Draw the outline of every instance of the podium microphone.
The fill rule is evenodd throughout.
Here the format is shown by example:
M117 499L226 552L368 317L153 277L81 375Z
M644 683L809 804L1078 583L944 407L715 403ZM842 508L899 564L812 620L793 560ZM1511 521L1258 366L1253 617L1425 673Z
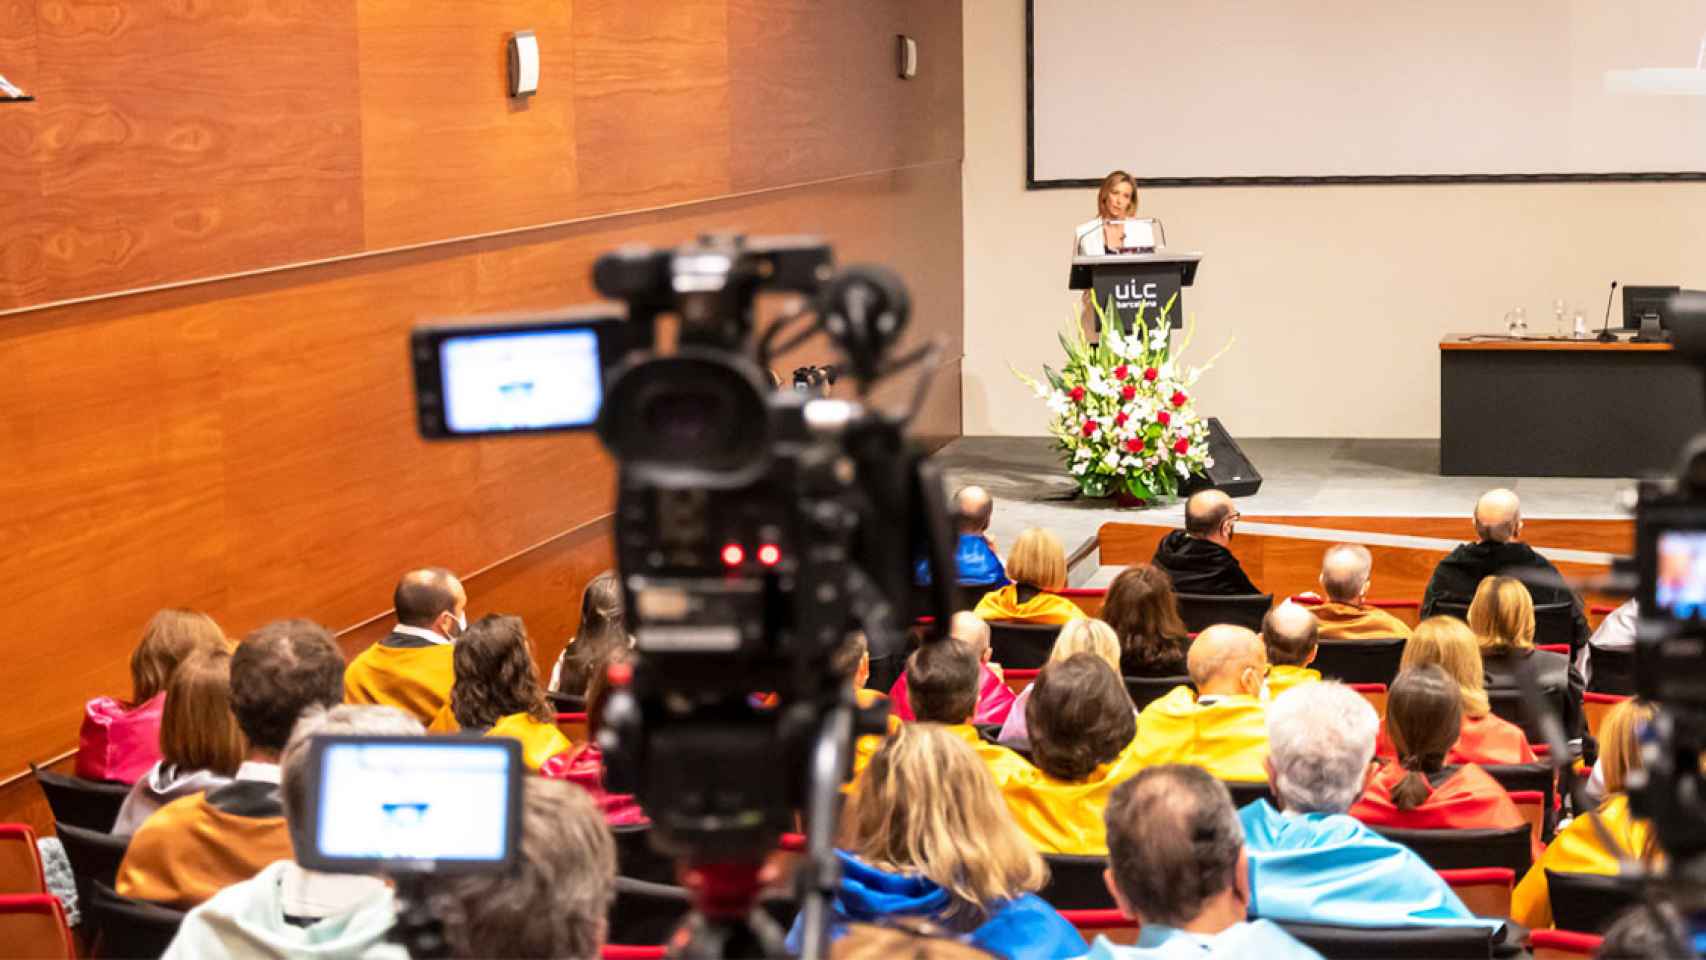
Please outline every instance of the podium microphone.
M1616 289L1618 285L1618 281L1611 281L1604 321L1601 332L1596 338L1599 343L1612 343L1617 341L1617 336L1609 331L1609 314Z

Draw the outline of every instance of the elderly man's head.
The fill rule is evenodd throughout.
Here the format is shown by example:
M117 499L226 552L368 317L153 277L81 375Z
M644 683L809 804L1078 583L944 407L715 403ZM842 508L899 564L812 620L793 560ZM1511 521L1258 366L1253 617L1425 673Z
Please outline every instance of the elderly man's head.
M957 532L961 534L982 534L987 530L992 517L993 507L993 499L984 488L974 485L969 485L959 489L955 494L953 506Z
M1240 516L1230 497L1222 491L1210 488L1192 495L1187 501L1185 507L1185 532L1191 537L1225 545L1232 539L1235 523Z
M1520 502L1514 491L1501 488L1489 491L1481 496L1476 504L1473 518L1475 531L1481 540L1502 543L1520 540L1522 528L1522 519L1520 513Z
M1338 544L1329 548L1324 555L1319 582L1325 596L1330 601L1361 606L1366 597L1371 579L1372 565L1372 554L1366 547L1356 544Z
M1261 635L1266 650L1269 664L1305 667L1314 660L1318 648L1319 624L1314 614L1304 607L1288 600L1268 612L1263 621Z
M1305 813L1346 813L1363 792L1372 767L1379 721L1371 705L1359 694L1340 683L1328 682L1299 685L1278 696L1268 707L1267 718L1269 753L1266 763L1271 789L1283 809Z
M970 611L961 611L954 614L950 621L948 633L951 638L958 641L971 651L981 663L987 663L991 656L991 632L987 622Z
M1268 666L1266 650L1260 636L1245 627L1218 623L1202 631L1192 643L1187 654L1187 670L1200 696L1258 695Z
M1104 811L1109 863L1104 880L1123 914L1144 923L1182 927L1189 925L1202 932L1217 933L1244 919L1250 897L1242 828L1227 788L1198 766L1163 765L1147 768L1115 788Z

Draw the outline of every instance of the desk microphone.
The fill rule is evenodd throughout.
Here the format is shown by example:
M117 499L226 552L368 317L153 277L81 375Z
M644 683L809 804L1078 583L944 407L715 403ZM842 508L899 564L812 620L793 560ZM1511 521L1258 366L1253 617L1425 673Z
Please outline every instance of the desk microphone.
M1616 289L1618 285L1617 281L1611 281L1605 314L1605 319L1601 332L1596 339L1602 343L1611 343L1616 342L1618 338L1609 329L1609 314Z

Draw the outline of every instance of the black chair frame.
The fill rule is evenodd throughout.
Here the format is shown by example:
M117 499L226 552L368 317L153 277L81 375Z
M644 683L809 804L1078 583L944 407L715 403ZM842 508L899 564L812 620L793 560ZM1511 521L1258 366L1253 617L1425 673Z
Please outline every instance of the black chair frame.
M1639 887L1621 877L1558 872L1547 868L1545 873L1554 925L1559 928L1583 933L1602 934L1627 908L1640 903Z
M1293 937L1316 951L1327 960L1489 960L1494 954L1497 931L1478 926L1446 927L1355 927L1280 920L1276 923Z
M91 900L82 906L96 934L96 957L158 958L165 952L175 937L185 914L174 909L122 896L97 880L89 884Z
M1318 643L1316 656L1311 666L1328 679L1336 679L1346 683L1378 683L1390 686L1396 677L1407 640L1401 637L1363 640L1322 640Z
M1062 625L1010 621L992 620L988 622L991 633L991 659L1006 669L1038 669L1046 664Z
M1259 631L1264 617L1273 604L1273 594L1223 595L1181 593L1176 594L1180 614L1189 632L1196 633L1214 624L1223 623L1240 625Z
M1519 877L1524 876L1533 863L1532 829L1527 823L1506 829L1406 829L1382 827L1375 828L1381 835L1410 849L1436 870L1499 867L1509 868Z
M120 808L130 792L130 787L124 784L90 780L53 772L32 763L30 768L44 794L55 821L66 823L102 832L110 832L116 821Z
M1170 677L1123 677L1128 694L1132 700L1135 708L1140 711L1178 686L1195 687L1188 676L1174 676Z
M1039 892L1039 896L1058 910L1095 909L1112 909L1115 905L1103 879L1107 865L1106 856L1082 856L1048 853L1043 856L1050 873L1048 884Z

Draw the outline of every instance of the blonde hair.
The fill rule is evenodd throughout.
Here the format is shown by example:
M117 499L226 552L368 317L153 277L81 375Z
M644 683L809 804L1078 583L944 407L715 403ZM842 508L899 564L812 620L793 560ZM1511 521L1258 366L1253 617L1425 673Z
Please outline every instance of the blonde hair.
M1015 582L1032 586L1045 591L1059 590L1066 585L1067 573L1065 550L1058 538L1046 529L1031 527L1021 533L1014 543L1006 565L1006 571Z
M990 906L1043 888L1048 871L1039 853L1015 823L988 769L970 746L938 724L917 722L902 725L872 757L846 817L844 847L877 868L921 875L948 891L955 901L949 915L986 915Z
M1650 723L1655 715L1651 704L1639 700L1631 699L1617 703L1606 715L1599 728L1598 737L1600 751L1598 763L1608 797L1626 792L1628 774L1642 766L1638 736L1640 727Z
M1458 618L1443 615L1428 618L1418 625L1406 645L1400 663L1400 672L1422 665L1434 664L1443 668L1456 682L1462 696L1464 714L1477 720L1490 712L1490 702L1486 692L1481 651L1473 631Z
M1485 652L1498 652L1509 649L1532 649L1535 626L1532 597L1526 587L1513 577L1490 576L1481 580L1468 611L1468 624Z
M244 757L245 743L231 708L230 685L231 654L219 647L203 647L186 658L173 673L163 709L159 735L160 752L164 761L181 771L206 770L233 777Z
M213 647L230 650L222 629L207 615L192 610L171 608L158 611L149 621L129 663L132 680L132 706L140 705L168 688L173 672L179 663L198 650Z
M1063 661L1077 653L1088 653L1109 664L1117 676L1120 672L1120 648L1119 639L1110 625L1097 618L1075 618L1062 625L1048 659L1049 663Z

